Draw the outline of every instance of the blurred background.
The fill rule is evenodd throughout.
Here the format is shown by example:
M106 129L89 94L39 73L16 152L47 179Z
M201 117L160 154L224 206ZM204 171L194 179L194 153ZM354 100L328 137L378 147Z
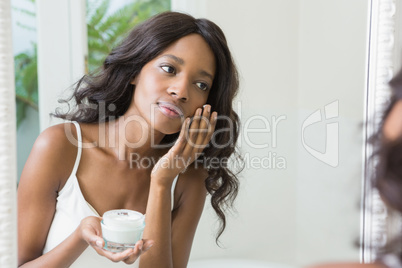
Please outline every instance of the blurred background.
M60 121L50 118L49 113L59 106L58 98L68 95L70 86L85 73L99 66L112 47L119 42L134 25L157 13L167 10L186 12L196 17L205 17L217 23L224 31L240 72L241 80L240 93L234 105L241 118L242 126L239 147L246 161L246 168L240 176L241 188L236 204L237 211L230 213L227 229L221 238L221 247L215 245L215 235L218 225L212 208L207 201L195 238L190 260L193 265L203 260L231 259L269 263L274 267L282 265L300 266L319 262L340 260L359 261L360 252L362 172L363 168L363 130L368 44L369 14L369 1L363 0L251 0L247 1L233 0L140 0L90 1L12 0L13 12L13 40L15 60L17 116L18 172L19 176L36 138L43 129Z

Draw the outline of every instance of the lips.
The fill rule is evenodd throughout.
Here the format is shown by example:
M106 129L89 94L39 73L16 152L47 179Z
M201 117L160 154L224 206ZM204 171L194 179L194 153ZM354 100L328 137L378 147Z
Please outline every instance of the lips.
M160 107L161 112L167 116L172 118L183 117L183 113L180 108L172 103L168 102L159 102L158 105L159 109Z

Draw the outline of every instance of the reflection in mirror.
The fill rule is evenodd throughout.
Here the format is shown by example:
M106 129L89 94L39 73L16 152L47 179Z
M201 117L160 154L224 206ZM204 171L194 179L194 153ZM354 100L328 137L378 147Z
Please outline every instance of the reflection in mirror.
M402 65L401 58L402 49L401 34L402 28L399 27L402 17L402 7L400 1L384 0L372 0L371 6L370 46L368 64L368 78L365 134L367 143L365 147L365 179L363 199L363 224L361 241L362 243L362 261L366 263L372 262L378 258L378 252L388 243L392 241L393 237L400 234L402 223L401 218L398 213L388 208L381 199L378 191L372 183L378 169L379 160L384 157L380 155L375 155L378 150L370 140L378 132L382 122L382 118L390 103L391 97L391 88L389 82ZM377 141L377 146L383 146L382 142Z

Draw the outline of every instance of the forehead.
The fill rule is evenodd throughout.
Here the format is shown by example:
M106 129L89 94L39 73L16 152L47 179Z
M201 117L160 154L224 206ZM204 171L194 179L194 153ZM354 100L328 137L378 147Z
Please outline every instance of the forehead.
M182 59L184 65L188 65L192 67L198 67L204 69L210 73L215 74L216 62L214 54L210 47L201 35L197 34L191 34L177 40L168 47L161 53L160 57L167 54L171 54Z

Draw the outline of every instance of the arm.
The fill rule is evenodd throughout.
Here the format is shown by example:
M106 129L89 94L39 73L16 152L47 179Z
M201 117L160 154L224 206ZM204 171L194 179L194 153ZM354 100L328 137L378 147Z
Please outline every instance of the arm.
M191 173L186 173L184 178L186 190L183 193L178 203L178 207L174 210L172 215L173 219L172 228L172 241L173 259L174 267L187 267L188 260L190 255L191 249L197 226L203 210L207 193L205 185L205 180L209 174L204 170L197 170L193 169Z
M170 203L171 205L170 188L167 186L159 185L151 180L150 192L146 212L146 225L143 236L144 238L152 237L155 242L151 251L141 257L140 267L173 267L171 240L171 218Z
M28 267L42 267L46 264L55 267L68 267L83 251L88 246L80 241L79 235L76 231L58 247L47 254L42 256L42 251L46 241L47 235L54 215L57 195L62 181L65 181L74 164L74 152L69 144L65 142L64 130L57 125L44 131L38 138L35 143L22 173L18 189L18 260L19 266Z
M151 174L151 182L146 214L146 226L144 232L144 237L151 237L155 241L153 250L143 256L140 263L140 268L157 267L186 267L190 252L192 242L199 219L201 215L205 199L206 193L204 182L207 176L205 171L189 169L181 180L187 185L181 199L180 204L173 214L173 223L172 220L172 214L170 210L171 200L171 189L172 183L177 174L183 172L186 168L186 162L189 163L193 162L199 153L203 150L210 140L216 125L216 112L211 116L206 108L203 115L208 120L200 120L199 114L194 119L190 127L188 118L184 123L178 139L176 143L169 151L166 155L161 158L155 166ZM209 120L212 124L208 125Z
M100 227L99 218L93 217L86 217L74 232L54 249L43 255L42 254L55 211L57 194L71 173L76 158L77 148L68 141L65 134L63 125L57 125L46 130L39 136L35 143L22 173L18 190L18 266L23 267L69 267L90 244L101 255L105 256L114 261L123 260L128 263L134 262L141 252L139 248L143 243L138 243L136 249L114 254L101 249L103 245L103 240L100 235Z
M187 266L193 240L199 220L201 216L205 201L206 195L206 190L204 182L208 174L205 170L196 170L190 167L187 172L180 176L180 181L185 189L179 200L177 207L171 213L171 189L151 182L151 186L146 215L147 228L144 232L144 237L152 237L155 241L154 245L151 251L141 257L140 267L173 267L178 268Z

